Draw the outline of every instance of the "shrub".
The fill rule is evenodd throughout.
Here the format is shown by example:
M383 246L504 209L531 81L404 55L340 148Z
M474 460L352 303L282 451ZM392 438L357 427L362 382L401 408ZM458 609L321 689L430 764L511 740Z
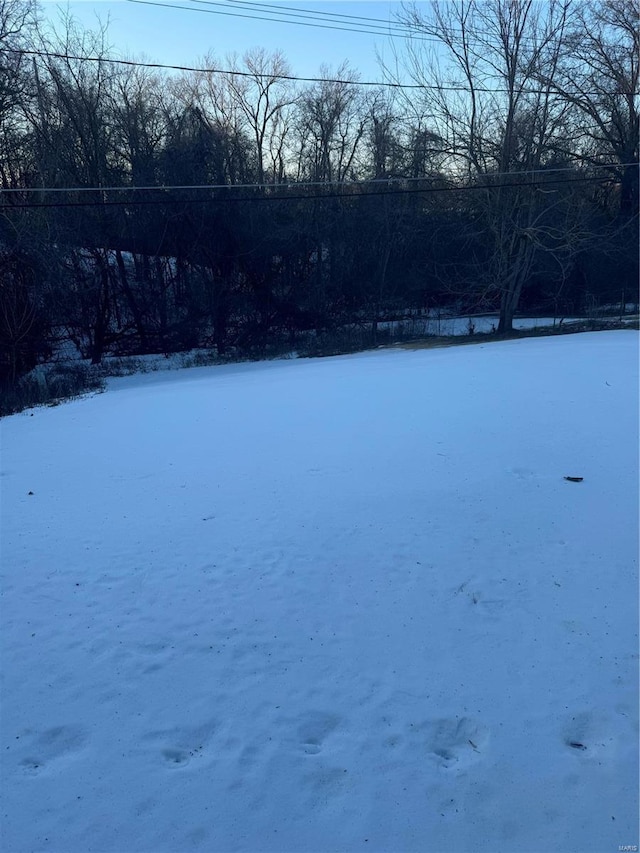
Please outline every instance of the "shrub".
M56 364L38 368L21 377L13 385L6 385L0 389L0 416L12 414L34 406L43 405L56 405L66 399L76 398L87 393L104 390L104 381L99 371L84 363L68 365Z

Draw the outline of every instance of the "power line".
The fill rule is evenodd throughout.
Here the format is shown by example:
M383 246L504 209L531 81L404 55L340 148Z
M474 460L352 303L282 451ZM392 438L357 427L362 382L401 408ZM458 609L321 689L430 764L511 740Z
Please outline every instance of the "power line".
M376 197L394 195L430 194L451 192L456 193L483 190L490 190L523 187L535 188L539 186L601 182L601 177L587 176L552 180L548 182L542 181L502 183L403 189L392 189L384 191L369 191L354 193L330 193L315 195L307 194L221 197L211 198L161 199L143 199L108 201L36 202L28 202L13 204L0 204L0 209L9 209L14 211L25 208L44 208L138 206L209 204L220 202L230 203L235 202L241 203L295 201L322 201L326 199L357 200L367 197ZM610 181L608 185L619 185L618 181ZM280 185L274 188L279 189L284 185Z
M21 55L85 62L107 63L125 66L167 70L193 72L207 74L217 74L249 78L266 77L270 79L300 82L323 83L334 83L348 85L421 89L423 85L379 82L365 82L335 78L313 77L305 77L278 73L274 74L269 72L262 74L258 73L212 67L202 67L181 65L93 56L81 56L74 54L51 51L43 51L17 48L1 47L0 53L9 53ZM134 3L138 0L129 0Z
M257 17L257 13L266 10L266 14L274 17L262 18L258 20L268 20L278 23L293 24L300 23L294 19L298 18L324 28L326 23L342 25L338 27L348 32L356 32L375 35L396 35L403 38L417 37L421 40L436 41L434 37L427 37L405 25L389 22L379 19L306 10L293 7L285 7L272 4L229 0L222 2L215 0L185 0L187 2L199 5L219 7L228 9L230 3L236 8L246 10L248 17ZM359 21L371 21L376 23L361 23L357 29L350 25L350 21L343 18Z
M403 38L413 38L414 40L441 43L438 38L421 35L411 35L409 31L398 29L398 33L392 33L390 29L396 25L386 25L386 31L377 31L373 29L366 29L347 26L339 26L335 23L320 23L322 19L308 20L297 20L283 19L272 16L225 11L209 8L197 8L193 6L186 6L155 0L126 0L126 2L158 7L178 9L191 12L199 12L246 19L280 23L339 31L382 36L396 35ZM219 3L214 0L187 0L187 2L198 2L213 6L219 6L223 8L229 8L223 3Z
M384 19L380 18L325 11L320 12L313 10L309 10L269 3L255 2L250 2L250 0L227 0L230 2L241 7L258 7L258 9L268 8L282 10L286 13L291 12L298 12L310 15L319 16L325 19L338 19L345 18L358 21L369 21L381 26L386 26L387 22ZM200 0L190 0L190 2L200 2ZM400 25L404 27L409 25Z
M0 54L7 53L28 56L84 62L106 63L124 66L175 71L192 72L204 74L217 74L255 79L257 77L267 77L271 80L282 80L296 82L321 83L329 83L367 87L415 90L432 90L463 93L472 91L469 86L420 83L409 84L384 81L364 81L322 77L307 77L287 74L266 72L264 73L225 69L213 67L201 67L122 59L103 56L81 56L76 54L20 48L0 47ZM474 92L495 94L508 93L507 89L475 86ZM547 88L529 88L521 90L523 94L547 94ZM565 95L601 96L602 92L562 92ZM621 91L610 94L628 95L637 93ZM127 0L131 2L143 2L143 0Z
M249 189L282 189L310 187L338 186L346 188L365 187L375 183L379 186L383 184L390 185L423 182L443 177L436 175L428 177L401 177L375 178L357 181L351 180L304 181L278 184L264 182L223 184L179 185L132 185L104 186L46 187L0 188L0 194L5 193L64 193L102 192L175 191ZM578 173L574 166L557 167L504 171L484 174L485 178L495 179L517 175L521 177L565 173ZM639 163L601 163L589 164L588 169L606 169L613 170L630 167L639 168Z
M332 24L313 23L309 20L295 21L285 17L273 17L275 15L285 16L286 12L275 11L269 13L272 17L258 16L254 13L265 7L280 9L287 8L266 3L255 3L243 0L238 5L258 7L247 9L254 14L247 14L225 12L218 9L198 8L153 0L125 0L128 2L146 5L179 9L192 12L200 12L265 21L368 34L402 38L414 41L428 42L446 46L446 42L436 35L425 35L418 24L404 23L392 24L381 19L367 18L360 16L339 16L381 22L361 25L382 30L338 27ZM380 85L398 88L427 88L448 91L469 91L469 87L454 87L423 84L405 85L384 82L379 84L364 83L360 85ZM311 20L322 21L328 20L345 23L336 19L341 13L318 13L311 10L296 9L307 16L318 15L323 16ZM184 0L189 3L226 8L226 4L212 0ZM508 92L505 89L474 87L476 92ZM582 91L572 94L586 96L602 95L602 92L587 92ZM546 93L547 89L521 90L526 94ZM472 36L491 36L492 34L475 29ZM533 36L522 36L522 40L537 43L538 39ZM627 92L622 90L614 94L629 95L636 95L638 92ZM449 31L460 39L464 33L461 28L457 33ZM487 44L480 40L479 45L482 50ZM235 4L239 0L226 0ZM335 16L327 19L326 14ZM303 17L297 14L292 17ZM344 82L342 81L325 81L329 82Z
M212 13L287 24L299 24L291 18L300 18L304 21L310 21L307 25L330 29L341 29L345 31L374 35L395 36L412 40L443 44L442 39L432 34L425 34L424 27L419 24L398 20L393 22L379 18L305 9L297 7L286 7L281 5L243 0L183 0L188 3L229 9L229 5L245 9L250 14L243 14L176 6L166 2L156 2L156 0L126 0L148 5L165 6L172 8L183 8L188 11L208 11ZM450 32L458 37L462 37L463 31L450 28ZM537 43L537 38L530 36L522 36L523 40ZM475 28L474 36L489 35ZM261 17L256 13L264 11L271 17ZM345 26L353 21L354 27ZM339 23L340 27L331 26Z
M329 29L334 29L371 35L393 35L415 41L424 41L446 46L446 42L439 36L434 34L435 29L432 25L398 19L398 23L392 23L381 18L376 18L328 12L320 12L291 7L291 11L303 14L292 14L287 11L268 11L281 9L288 10L283 6L246 0L181 0L193 4L229 8L229 3L238 8L245 7L250 14L245 14L220 11L216 9L204 9L191 6L181 6L158 0L125 0L131 3L181 9L188 11L197 11L228 16ZM447 32L458 39L465 35L478 39L478 45L481 49L487 44L477 37L491 37L499 34L485 31L475 27L468 33L462 27L447 26ZM350 18L356 21L361 21L360 28L352 27L337 27L333 25L350 23L340 18ZM538 36L521 34L519 38L523 41L539 44ZM270 17L260 16L255 13L265 10ZM292 17L303 17L302 21L291 20ZM318 23L322 21L331 23Z
M250 0L225 0L225 2L242 7L257 7L256 11L266 8L284 10L286 12L272 14L286 14L287 11L298 12L311 16L317 16L324 20L340 22L339 19L344 18L365 22L373 22L364 26L375 26L384 28L391 26L405 32L404 38L415 38L418 34L421 39L443 44L442 39L434 35L424 35L423 30L427 25L420 23L416 18L415 22L403 20L396 15L396 23L391 24L383 18L379 18L326 11L321 12L269 3L257 2ZM463 28L447 24L447 31L459 39L466 33ZM538 44L538 37L522 35L521 40ZM474 27L473 36L487 36L491 34ZM209 0L186 0L192 3L209 2Z

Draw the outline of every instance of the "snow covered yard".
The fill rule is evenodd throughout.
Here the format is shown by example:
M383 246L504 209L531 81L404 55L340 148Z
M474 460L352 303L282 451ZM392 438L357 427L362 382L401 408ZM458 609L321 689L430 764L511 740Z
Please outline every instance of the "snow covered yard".
M638 333L618 331L433 350L385 351L336 358L205 368L112 380L107 394L7 418L2 423L2 713L0 729L2 850L66 853L162 853L166 851L469 853L607 851L638 843Z

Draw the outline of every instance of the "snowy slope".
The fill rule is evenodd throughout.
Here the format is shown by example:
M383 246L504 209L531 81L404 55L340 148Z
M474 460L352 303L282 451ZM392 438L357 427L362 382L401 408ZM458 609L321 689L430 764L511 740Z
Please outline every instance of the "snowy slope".
M389 851L598 852L638 843L638 562L638 333L620 331L434 350L380 352L335 358L209 368L113 380L106 394L2 420L2 716L0 722L2 850L13 853L162 853L166 851Z

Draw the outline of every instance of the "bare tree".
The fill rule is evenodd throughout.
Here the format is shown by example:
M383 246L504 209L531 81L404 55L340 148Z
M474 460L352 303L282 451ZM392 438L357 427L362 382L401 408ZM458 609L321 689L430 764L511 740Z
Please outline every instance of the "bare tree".
M223 180L231 183L251 181L254 177L254 159L250 151L250 131L245 114L229 86L228 74L203 70L195 73L189 72L170 82L168 88L170 96L167 103L168 120L174 125L182 121L184 116L196 117L201 126L213 137L225 139L224 171L226 176ZM203 69L215 66L215 57L209 53L201 62Z
M2 196L3 206L9 208L0 212L0 384L11 386L25 372L32 368L46 352L50 343L50 321L44 302L45 281L47 277L43 263L41 221L39 217L28 219L20 209L20 197L13 193ZM37 9L34 0L0 0L0 189L15 189L23 187L28 181L32 163L29 157L23 118L23 105L30 98L32 85L31 62L22 51L31 47L37 21ZM54 265L54 251L46 253L50 270Z
M40 33L40 47L45 54L35 66L35 98L27 108L27 114L34 136L41 179L45 186L65 184L73 186L101 187L109 185L114 177L111 173L111 155L113 148L113 130L112 111L114 99L114 84L118 73L108 61L107 28L103 26L95 31L82 31L71 16L64 16L61 32ZM88 62L72 57L97 56L100 61Z
M387 90L380 89L370 93L366 99L368 115L368 121L364 141L366 152L366 172L375 179L397 176L403 172L403 156L402 131L395 96Z
M166 140L166 124L161 82L157 75L144 68L126 67L114 79L113 99L110 112L113 129L111 142L115 167L121 172L120 177L123 183L130 183L135 186L153 185L156 181L161 150Z
M543 65L536 70L538 79L557 93L574 108L575 137L573 154L596 162L617 160L621 167L613 170L613 175L620 178L619 211L626 216L637 215L639 207L638 174L640 123L640 7L636 0L592 0L578 5L571 19L564 51L551 74Z
M24 171L23 152L22 147L19 143L21 107L28 94L30 79L30 63L27 57L20 51L29 46L36 23L36 5L34 0L0 0L0 88L0 186L4 187L15 186L20 180L20 175Z
M275 183L282 181L285 167L285 148L289 126L287 108L294 104L297 98L292 82L286 78L292 75L291 69L281 52L270 54L260 47L244 54L241 67L234 57L231 62L232 70L226 77L226 83L230 93L244 115L254 140L257 160L257 180L262 183L268 178Z
M523 290L539 251L559 252L574 243L550 227L550 214L557 199L537 188L540 176L532 175L557 162L557 143L563 132L567 105L552 86L563 47L570 1L552 0L543 6L532 0L453 0L433 3L433 18L425 19L415 6L404 9L403 21L439 40L441 49L425 54L415 41L409 43L407 62L415 80L424 84L422 111L430 117L450 175L488 186L482 192L482 221L491 244L481 271L486 291L500 294L500 333L509 332ZM539 69L543 67L548 81L541 86Z
M367 113L360 88L354 83L325 80L314 84L302 92L298 105L297 129L298 133L298 177L319 181L342 181L351 174L356 162L356 157L367 126ZM342 80L355 80L357 76L346 63L342 63L335 75ZM333 75L328 67L322 66L320 72L322 77L329 78Z

